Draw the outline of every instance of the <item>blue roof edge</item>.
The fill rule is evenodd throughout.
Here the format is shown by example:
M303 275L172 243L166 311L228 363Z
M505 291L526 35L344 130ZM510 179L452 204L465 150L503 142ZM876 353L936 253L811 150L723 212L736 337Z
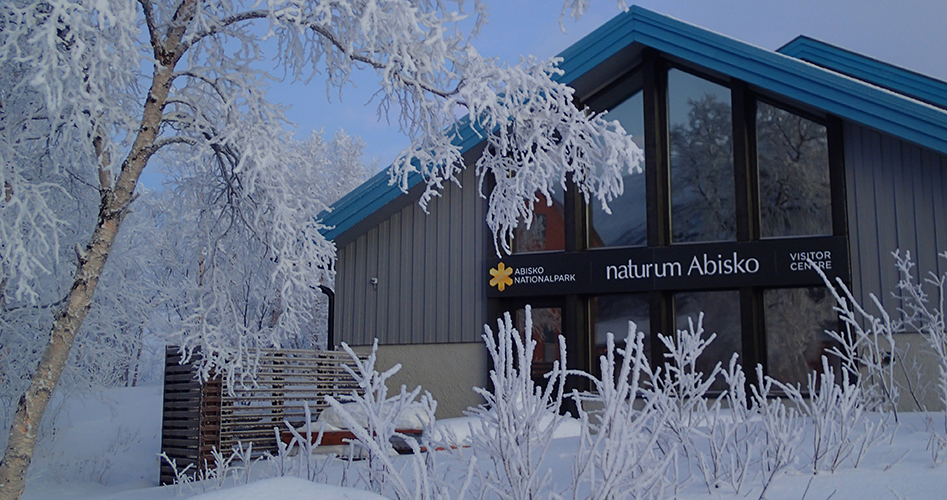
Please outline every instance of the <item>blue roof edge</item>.
M793 56L761 48L637 6L632 6L560 53L562 74L555 79L568 85L634 42L702 67L746 82L751 85L937 151L947 155L947 111L905 95ZM403 193L399 187L380 182L381 177L387 178L389 169L385 169L361 186L335 203L330 212L324 212L318 217L330 228L322 231L325 238L334 239ZM471 132L470 127L459 125L462 151L466 152L481 141L481 136ZM416 173L409 180L409 189L424 180ZM947 84L932 80L946 89Z
M818 65L831 70L939 107L947 109L947 83L925 75L838 47L804 35L800 35L785 45L779 48L777 52Z

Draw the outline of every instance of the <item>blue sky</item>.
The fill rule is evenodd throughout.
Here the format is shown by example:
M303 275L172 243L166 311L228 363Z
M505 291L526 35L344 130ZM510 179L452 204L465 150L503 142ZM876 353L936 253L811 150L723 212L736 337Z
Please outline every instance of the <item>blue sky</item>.
M887 62L947 81L947 2L939 0L642 0L632 3L763 48L774 50L802 34ZM555 55L618 13L616 0L592 0L592 7L579 22L565 20L566 33L561 32L558 21L562 2L558 0L486 0L490 10L489 24L475 43L480 53L516 63L521 55L531 54L543 58ZM367 103L377 86L375 75L368 73L356 80L357 87L346 87L341 98L333 92L331 104L327 99L325 85L316 79L309 85L280 85L273 94L275 99L290 107L288 115L298 126L297 137L303 139L313 130L324 129L328 135L339 129L360 137L367 143L366 162L375 159L383 169L408 142L395 126L377 118L375 104Z

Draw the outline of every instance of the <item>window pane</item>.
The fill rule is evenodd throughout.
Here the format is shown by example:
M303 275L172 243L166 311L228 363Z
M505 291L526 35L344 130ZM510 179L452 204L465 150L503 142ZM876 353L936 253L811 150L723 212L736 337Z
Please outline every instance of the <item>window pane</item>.
M591 321L594 326L595 342L595 357L592 361L592 373L599 377L601 369L599 357L605 355L607 347L607 336L609 332L613 333L616 347L624 348L630 321L634 322L636 326L636 332L644 332L643 345L645 359L651 362L650 313L648 293L638 293L636 294L610 295L594 297L591 303ZM615 352L615 377L619 375L623 359L622 355Z
M833 297L825 288L768 289L764 291L767 367L768 375L785 383L800 384L805 388L808 373L822 370L821 357L833 341L823 332L827 329L838 329L838 320L833 308L835 304ZM830 361L836 361L830 356Z
M802 117L764 103L759 103L757 109L757 130L762 237L777 237L831 234L831 199L826 128Z
M528 229L525 223L521 223L514 232L513 253L521 253L560 250L564 250L565 236L564 204L561 186L557 186L552 193L552 204L548 206L546 197L541 193L537 193L538 200L534 206L532 223Z
M607 214L602 208L599 202L592 200L591 205L591 224L589 238L589 247L638 246L646 244L647 230L646 192L645 176L643 172L630 174L626 172L623 176L624 191L623 195L609 204L611 214ZM639 91L612 109L605 117L609 120L617 120L640 148L644 149L643 96Z
M731 110L729 89L678 70L670 70L668 74L668 97L671 171L670 176L672 204L672 238L674 242L735 240L736 223L734 193L734 173L732 163L732 137Z
M688 330L688 319L692 319L696 330L699 313L703 312L703 338L707 338L712 334L716 333L716 338L704 351L697 361L696 369L706 375L710 373L716 363L720 362L725 370L733 353L740 355L739 361L742 362L742 346L739 291L715 291L713 292L693 292L679 293L674 296L675 318L675 328L679 330ZM723 377L718 377L710 390L722 390L726 388Z
M537 344L533 354L531 375L534 380L539 381L543 379L543 375L551 371L553 362L559 358L558 338L562 333L562 308L532 308L532 328L531 337ZM518 331L523 334L525 326L525 309L517 309L515 324Z
M648 337L650 330L650 318L648 294L644 293L636 294L612 295L594 297L592 301L592 322L595 328L596 354L605 354L607 333L613 333L617 344L621 344L627 336L630 321L634 322L638 332L644 332L646 335L644 340L646 352L650 352L648 347L650 343Z

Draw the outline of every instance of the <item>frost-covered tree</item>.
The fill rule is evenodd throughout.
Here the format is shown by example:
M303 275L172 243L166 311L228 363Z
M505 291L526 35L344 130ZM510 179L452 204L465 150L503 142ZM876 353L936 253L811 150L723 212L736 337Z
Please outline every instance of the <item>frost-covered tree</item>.
M325 345L325 298L317 285L332 284L333 274L300 261L294 265L307 268L308 285L286 294L280 282L273 281L285 256L294 254L292 248L280 252L276 244L296 243L288 238L292 228L315 227L312 216L368 178L370 169L359 160L365 143L339 131L329 142L319 133L313 133L305 142L288 144L285 161L270 167L271 176L260 180L253 197L235 205L224 192L227 183L220 183L214 162L196 161L180 154L172 155L166 191L146 194L150 208L161 212L150 216L156 232L166 236L147 252L156 281L151 287L155 296L164 296L154 330L168 334L163 337L188 349L201 348L205 378L212 369L219 374L232 375L240 357L245 365L254 362L248 351L271 346L310 349Z
M521 218L529 219L537 191L545 194L571 176L585 196L606 203L621 191L622 170L635 165L639 151L618 125L573 107L573 90L554 81L555 61L526 60L512 68L481 57L469 42L486 18L482 2L423 0L270 0L265 2L196 0L11 0L0 5L0 182L3 186L0 226L0 279L4 296L36 302L55 266L73 267L49 330L49 341L19 403L0 471L0 498L18 498L37 437L37 429L83 323L125 217L132 208L140 175L156 153L173 146L182 150L214 179L189 196L212 196L221 221L233 221L233 231L252 231L260 220L267 219L266 236L257 235L258 248L274 263L268 279L279 285L272 300L291 305L323 270L332 270L335 247L320 236L316 222L296 226L295 206L263 193L280 193L291 181L280 167L294 156L286 144L282 111L265 99L264 86L268 76L259 62L275 60L291 79L324 78L329 88L342 88L354 70L365 69L378 74L380 109L397 111L396 121L413 142L393 167L393 180L405 188L409 173L420 170L428 186L424 203L447 181L456 182L462 165L459 147L453 143L458 109L467 109L470 125L483 133L488 145L476 166L482 177L497 180L487 221L502 248ZM93 214L63 213L61 199L72 199L65 185L78 180L95 188L100 203ZM71 262L61 260L62 236L72 231L82 235ZM291 330L292 315L281 314L272 320ZM189 318L202 321L218 319L208 311ZM228 248L213 248L210 256L225 258ZM239 350L260 341L237 342ZM276 51L266 55L264 40Z

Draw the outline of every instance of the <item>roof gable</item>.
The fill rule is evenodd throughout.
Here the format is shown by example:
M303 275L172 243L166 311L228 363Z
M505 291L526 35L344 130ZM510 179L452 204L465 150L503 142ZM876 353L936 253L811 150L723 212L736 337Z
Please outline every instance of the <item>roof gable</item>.
M947 111L904 95L788 55L763 49L634 5L562 52L558 82L573 85L610 60L627 56L630 49L649 47L669 56L745 82L752 86L940 152L947 155ZM389 186L387 168L334 204L331 211L320 214L323 223L330 227L322 232L329 239L336 238L402 194L398 186ZM455 141L467 152L482 140L467 125ZM419 174L410 179L410 188L423 181ZM947 84L933 81L943 87Z

